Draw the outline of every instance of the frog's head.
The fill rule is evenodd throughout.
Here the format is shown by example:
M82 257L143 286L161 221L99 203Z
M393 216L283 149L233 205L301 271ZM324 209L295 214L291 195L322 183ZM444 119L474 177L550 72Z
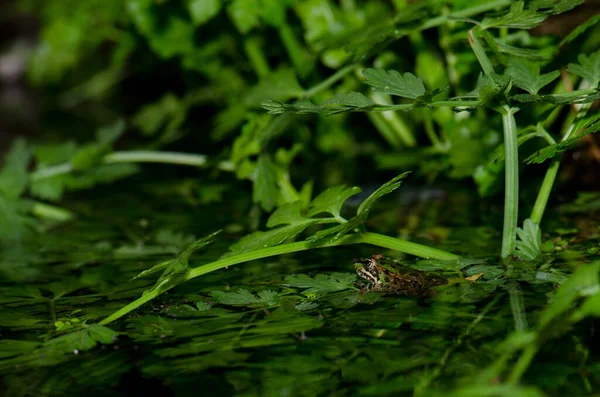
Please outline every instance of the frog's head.
M368 259L363 261L354 263L355 271L357 272L358 276L370 282L377 282L378 280L377 274L378 272L375 261L371 259Z

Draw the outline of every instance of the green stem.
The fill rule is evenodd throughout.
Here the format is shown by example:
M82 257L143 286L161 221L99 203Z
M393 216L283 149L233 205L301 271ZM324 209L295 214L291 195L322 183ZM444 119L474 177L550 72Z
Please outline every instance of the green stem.
M319 93L328 88L336 82L340 80L348 74L360 66L357 64L352 64L342 68L337 71L331 76L312 87L304 91L301 97L304 98L309 98Z
M370 112L365 113L369 119L375 127L392 148L397 149L401 148L402 144L399 138L388 123L385 120L382 113Z
M487 76L491 76L494 72L493 67L483 48L476 33L477 27L476 27L469 30L468 35L468 39L472 49L476 56L484 72Z
M518 383L522 376L526 371L537 352L538 348L536 342L526 347L514 366L510 374L507 379L508 384L514 384Z
M452 19L461 19L490 11L506 6L510 5L515 1L511 0L498 0L494 1L490 1L478 6L455 12L447 15L443 15L430 19L418 28L418 30L424 30L440 26Z
M289 24L283 23L279 28L280 37L293 64L300 76L306 76L312 68L313 61L306 50L298 40Z
M157 163L163 163L183 165L198 167L206 166L208 163L208 157L204 155L174 152L158 151L146 151L140 150L138 151L124 151L114 152L107 155L102 159L102 163L106 164L119 163L140 163L144 162ZM33 181L44 179L73 172L74 170L70 163L64 163L58 165L52 166L33 172L30 176ZM234 169L234 165L227 161L218 163L218 168L222 170L230 171Z
M32 213L41 218L50 219L62 222L70 220L76 216L72 212L65 209L44 203L36 201L33 202Z
M547 205L552 188L557 176L560 165L560 156L558 156L553 158L547 171L537 196L530 218L539 225L540 224ZM562 141L569 139L575 131L575 127L578 123L578 121L585 117L591 107L591 103L587 103L582 105L577 114L570 124L562 138Z
M518 195L519 185L518 174L519 168L517 130L514 115L518 109L503 105L499 110L502 115L504 135L505 151L505 193L503 234L501 256L506 259L515 249L516 230L518 222Z
M270 73L270 68L267 61L266 57L262 49L262 39L257 37L251 36L245 39L244 44L244 49L252 67L259 78L262 78L266 76Z
M412 131L408 124L403 120L397 112L393 111L387 111L382 113L383 119L386 123L405 146L409 147L413 147L417 144ZM372 93L370 96L374 101L387 106L393 106L391 100L388 95L386 95L379 93Z
M187 281L208 273L237 264L278 255L287 254L317 248L321 248L352 244L365 243L396 250L421 257L443 260L457 260L459 256L440 250L418 244L389 237L375 233L364 233L345 236L333 243L318 246L314 246L305 241L278 245L278 246L261 249L224 258L192 269L187 272L181 282ZM173 284L165 287L146 291L141 297L118 310L99 323L104 325L116 320L177 285Z
M540 224L548 202L550 194L560 166L560 157L556 157L551 160L550 165L546 173L531 213L530 217L536 224Z
M447 260L458 260L460 256L444 251L419 244L391 237L376 233L366 232L359 235L362 237L360 242L369 244L398 251L428 259Z

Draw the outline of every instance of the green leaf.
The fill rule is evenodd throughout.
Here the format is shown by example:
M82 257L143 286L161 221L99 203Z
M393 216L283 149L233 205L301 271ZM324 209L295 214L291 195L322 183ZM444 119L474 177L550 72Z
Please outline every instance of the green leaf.
M290 225L312 224L316 220L304 217L300 212L304 204L300 201L297 201L293 203L287 203L278 208L270 217L267 223L267 227L271 228L276 226L289 224Z
M261 106L271 114L279 114L287 112L294 112L299 114L303 114L320 113L324 112L324 108L321 106L315 104L308 100L299 100L292 104L287 104L277 101L269 99L265 101L261 102Z
M567 150L576 145L579 140L586 135L600 131L600 116L596 115L594 120L586 129L572 137L564 141L559 142L555 144L547 146L526 158L524 161L528 164L535 163L539 164Z
M322 103L321 106L329 110L328 114L333 114L341 112L354 111L365 111L378 105L367 97L360 93L356 92L350 92L346 94L338 94Z
M588 81L592 87L597 87L600 82L600 50L596 52L589 55L581 54L578 57L579 64L570 63L567 68L567 71L577 75Z
M293 69L289 68L282 68L269 74L260 80L260 82L249 90L244 96L243 101L246 106L252 107L256 107L264 101L269 99L283 101L301 96L304 91L300 85Z
M499 28L530 29L538 25L546 19L549 15L549 11L539 11L532 8L524 9L524 1L518 1L511 5L510 9L499 13L487 14L481 22L480 26L482 29Z
M345 201L349 198L359 193L361 189L357 187L349 187L342 185L327 189L320 194L312 201L310 209L307 214L308 218L321 213L325 212L332 215L336 218L339 218L341 209Z
M132 123L135 127L139 128L143 135L148 136L154 136L162 132L163 139L168 138L175 135L184 121L187 114L187 107L183 100L171 93L167 93L157 101L144 106L133 116Z
M357 211L357 215L346 222L328 229L322 230L307 238L308 243L315 245L331 243L339 239L348 233L352 232L361 225L366 222L369 212L374 203L381 197L394 191L400 186L401 180L409 173L407 172L397 176L380 187L362 202Z
M126 0L126 9L139 32L146 37L151 48L159 57L166 59L171 58L177 55L185 55L190 54L195 51L194 40L195 26L189 20L181 18L172 14L165 15L158 4L152 0Z
M366 78L364 82L372 87L376 91L407 98L415 99L420 96L424 95L426 91L423 81L411 73L406 73L403 75L394 70L386 71L382 69L364 69L363 72L364 77Z
M71 164L75 170L85 170L100 164L104 155L108 154L112 149L112 145L123 133L125 129L125 122L122 120L118 120L113 124L99 129L96 133L97 138L95 142L87 145L78 150L71 159Z
M517 228L517 234L518 238L516 242L516 249L515 254L519 259L532 261L538 258L541 254L541 247L542 243L541 238L541 230L538 224L529 218L524 221L523 228Z
M188 272L189 268L189 258L193 252L203 248L212 242L215 236L221 232L217 231L191 244L175 259L164 261L148 269L143 271L133 278L132 280L142 277L164 270L154 286L149 290L153 290L176 282L176 279Z
M295 237L303 231L309 224L297 224L295 225L284 226L268 231L258 231L245 236L236 243L229 247L231 252L224 255L223 257L240 254L253 251L260 249L278 245L286 241Z
M551 60L553 55L551 47L539 48L532 49L528 48L523 48L517 47L507 44L501 39L495 38L490 35L490 37L493 41L494 45L498 47L499 51L502 53L508 54L519 58L526 59L532 61L547 61Z
M279 298L277 292L270 290L264 290L255 295L246 289L240 289L234 292L213 291L211 295L218 303L226 305L254 307L271 307L279 305Z
M536 9L549 9L554 15L566 12L584 3L585 0L534 0L530 3L530 7Z
M600 21L600 12L590 18L586 21L578 26L574 29L565 37L561 41L557 48L562 48L566 44L571 42L578 37L583 33Z
M388 194L396 190L401 184L401 180L405 178L410 172L405 172L395 177L381 186L362 202L357 211L357 215L368 214L373 205L377 200L383 196Z
M319 274L312 278L305 274L291 275L286 277L282 285L296 288L305 289L302 294L311 296L355 288L354 284L356 280L356 275L353 273L334 273L330 274Z
M27 146L26 142L22 139L16 139L13 143L9 151L5 157L4 165L0 170L0 195L12 199L18 199L27 187L28 179L28 174L27 169L31 156L30 150Z
M218 14L222 6L221 0L188 0L186 4L192 20L196 26L202 25L211 19Z
M361 225L366 222L367 218L366 213L365 214L357 215L346 222L341 224L315 233L306 239L307 242L312 245L318 245L332 243L348 233L352 232Z
M261 7L260 0L234 0L229 6L227 10L232 21L239 31L244 35L252 29L260 24Z
M263 209L268 212L272 211L276 204L279 196L278 179L277 167L276 166L271 159L269 155L263 155L259 157L252 179L254 183L253 196L253 201L260 204Z
M540 67L537 63L524 59L512 57L509 62L507 73L513 80L514 85L525 90L534 95L542 88L560 76L560 71L555 71L540 75Z

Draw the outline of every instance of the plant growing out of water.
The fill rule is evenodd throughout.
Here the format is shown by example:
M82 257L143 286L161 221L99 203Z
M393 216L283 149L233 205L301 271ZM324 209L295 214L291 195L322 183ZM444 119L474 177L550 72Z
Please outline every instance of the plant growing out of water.
M5 222L0 227L1 235L18 239L31 214L61 221L73 216L67 211L32 199L24 205L20 195L27 190L40 199L57 200L65 190L79 189L123 178L139 171L133 163L156 162L215 168L236 173L236 177L253 181L253 201L267 212L273 211L266 224L270 230L251 233L238 241L220 260L190 269L188 262L193 251L209 244L214 234L193 244L176 259L158 264L140 275L163 271L155 286L137 300L102 321L105 325L180 283L227 266L276 255L335 245L365 243L422 257L450 261L459 260L458 255L395 238L365 231L364 224L375 201L398 188L406 172L392 179L366 198L349 220L340 215L345 201L359 192L357 187L333 186L312 199L311 181L297 189L291 182L290 167L295 156L303 151L299 144L288 150L281 148L273 155L265 152L266 143L285 132L294 119L292 114L340 114L354 112L366 112L375 128L392 148L415 148L420 139L405 118L412 112L418 115L430 145L415 149L434 164L434 156L447 156L453 168L448 173L463 176L473 169L473 156L488 156L487 165L478 167L473 175L482 196L490 193L504 179L504 214L500 255L506 260L513 257L533 261L541 254L541 233L540 226L560 164L560 154L600 128L599 115L589 113L592 103L600 97L600 51L581 54L561 71L551 70L552 58L565 45L572 44L597 22L597 17L575 30L554 47L526 33L552 15L564 12L577 5L579 1L553 1L513 2L501 0L453 12L444 9L441 16L429 17L415 4L385 24L371 28L363 26L345 39L348 54L332 50L341 38L312 43L323 47L327 63L339 67L335 73L304 91L295 76L308 74L312 62L278 13L262 15L267 24L277 27L296 71L287 68L271 72L258 44L249 38L244 44L253 69L261 80L239 103L232 106L222 119L242 113L259 103L271 114L250 114L240 136L232 144L229 161L212 162L204 155L157 151L113 151L113 145L126 128L122 121L98 131L96 142L84 146L70 142L57 147L36 150L37 170L27 173L30 151L22 142L17 142L0 178L12 184L0 185L0 196ZM546 146L527 155L525 163L550 163L531 213L519 229L519 146L534 138L542 138ZM164 108L173 109L173 120L160 140L175 139L176 130L197 97L193 95L182 99L167 97L141 111L132 122L149 135L165 121ZM383 51L390 43L407 37L417 49L416 74L392 53ZM439 28L446 62L431 56L423 30ZM151 10L137 7L134 22L143 35L153 38L155 27L145 13ZM500 115L503 139L488 146L482 145L486 131ZM473 139L457 135L473 115L477 136ZM345 87L358 88L353 73L370 88L368 95ZM190 66L194 55L181 49L182 64ZM292 242L318 225L334 225ZM473 25L470 29L450 33L448 25ZM457 52L458 43L469 43L470 54ZM217 139L232 129L223 125L215 132ZM246 21L235 21L242 33L248 32ZM480 154L469 152L471 146L487 149ZM381 53L370 67L366 64L377 51ZM158 52L160 42L150 39L150 45ZM578 89L572 89L563 81L578 82ZM561 109L570 106L569 115L561 118ZM395 156L390 164L403 163L402 156ZM387 68L387 64L404 66L401 71ZM459 55L467 60L465 68L457 59ZM470 79L475 73L479 75L474 85ZM479 73L464 69L478 67ZM231 15L242 15L232 8ZM342 88L333 88L341 80ZM312 98L322 98L317 105Z

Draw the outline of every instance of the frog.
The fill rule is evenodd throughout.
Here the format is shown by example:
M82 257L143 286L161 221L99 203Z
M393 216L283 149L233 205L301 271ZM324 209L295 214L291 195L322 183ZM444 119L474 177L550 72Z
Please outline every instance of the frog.
M434 287L448 283L447 279L408 267L392 260L384 258L381 254L374 254L370 258L361 260L354 263L355 270L360 278L364 279L367 283L363 290L380 292L388 294L393 294L411 296L431 296L435 294Z

